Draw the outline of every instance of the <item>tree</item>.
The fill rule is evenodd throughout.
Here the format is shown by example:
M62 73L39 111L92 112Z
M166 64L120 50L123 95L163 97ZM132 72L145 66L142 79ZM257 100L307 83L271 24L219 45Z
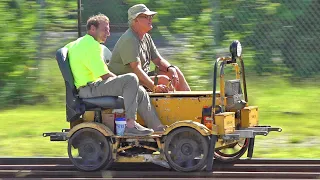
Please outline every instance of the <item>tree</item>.
M39 5L31 1L5 0L0 2L0 10L1 14L0 19L0 26L2 34L0 40L0 78L0 95L1 103L5 104L8 103L21 102L25 93L32 85L30 79L27 79L30 66L31 68L35 61L35 55L36 47L35 38L38 33L36 29L37 11L39 9Z

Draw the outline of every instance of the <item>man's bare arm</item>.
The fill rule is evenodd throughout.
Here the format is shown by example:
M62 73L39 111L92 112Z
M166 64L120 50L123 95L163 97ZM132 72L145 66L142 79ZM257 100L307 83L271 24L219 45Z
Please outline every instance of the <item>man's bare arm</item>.
M179 83L179 78L177 77L179 77L176 70L174 66L173 66L166 60L160 56L152 61L154 62L157 66L159 66L160 71L166 72L170 74L171 75L168 75L171 80L174 78L174 81L172 81L174 87L175 86Z
M142 70L141 63L138 61L134 62L132 62L131 61L130 66L135 74L136 74L141 84L149 88L149 89L153 90L154 86L154 83L148 75Z
M171 65L170 64L168 61L161 57L159 57L157 58L153 60L152 60L155 65L159 66L160 71L167 72L167 68Z

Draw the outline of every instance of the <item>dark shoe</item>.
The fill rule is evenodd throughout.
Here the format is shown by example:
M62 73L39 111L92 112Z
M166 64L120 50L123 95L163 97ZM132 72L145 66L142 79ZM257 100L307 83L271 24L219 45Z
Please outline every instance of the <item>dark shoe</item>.
M136 125L132 128L130 128L126 127L124 132L124 136L146 136L151 135L154 131L152 129L146 128L137 123L134 124Z

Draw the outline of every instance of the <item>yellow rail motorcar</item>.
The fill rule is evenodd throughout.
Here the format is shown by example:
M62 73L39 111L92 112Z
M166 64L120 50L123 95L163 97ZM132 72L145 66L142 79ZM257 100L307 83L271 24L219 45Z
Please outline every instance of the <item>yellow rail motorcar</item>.
M242 47L239 41L234 41L230 46L231 57L219 57L214 64L213 91L201 91L158 93L148 93L162 123L169 126L163 133L140 137L130 136L117 136L114 132L114 118L122 112L124 106L122 97L100 97L80 99L77 95L77 91L73 83L73 77L69 66L67 48L57 50L56 58L65 81L66 91L66 108L67 120L70 124L70 128L58 132L42 133L45 137L49 136L51 141L68 141L68 155L73 164L79 169L85 171L95 171L110 167L113 162L151 162L183 172L202 170L206 167L208 171L212 170L213 160L226 161L233 161L241 157L248 150L247 157L252 157L255 135L266 135L271 131L281 131L281 128L275 128L268 126L259 126L258 107L249 105L247 95L244 65L241 56ZM230 80L224 80L224 69L227 65L235 68L235 78ZM143 125L143 120L138 116L138 121ZM216 91L218 81L220 90ZM241 62L239 66L237 61Z

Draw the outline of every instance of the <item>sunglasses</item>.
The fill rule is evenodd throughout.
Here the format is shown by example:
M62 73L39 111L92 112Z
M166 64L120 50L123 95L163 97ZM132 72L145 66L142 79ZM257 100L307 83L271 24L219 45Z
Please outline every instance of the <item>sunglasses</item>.
M143 15L139 15L138 18L144 18L149 20L154 18L152 17L155 15L149 15L141 14Z

